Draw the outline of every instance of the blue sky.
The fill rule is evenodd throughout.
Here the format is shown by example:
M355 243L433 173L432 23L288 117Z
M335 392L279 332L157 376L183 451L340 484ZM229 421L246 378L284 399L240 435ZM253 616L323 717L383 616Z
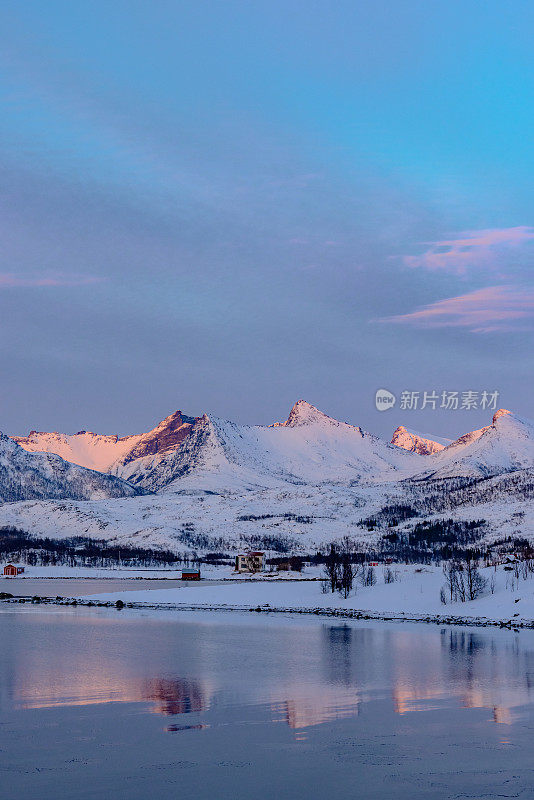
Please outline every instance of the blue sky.
M20 434L32 428L126 433L145 429L178 407L193 415L207 411L245 423L266 423L285 417L293 402L301 396L333 415L387 436L398 423L450 437L487 422L488 411L375 411L374 390L499 390L501 404L532 418L534 203L532 131L534 127L534 6L525 2L391 2L201 2L99 2L4 2L0 9L1 174L0 361L4 382L0 408L0 430Z

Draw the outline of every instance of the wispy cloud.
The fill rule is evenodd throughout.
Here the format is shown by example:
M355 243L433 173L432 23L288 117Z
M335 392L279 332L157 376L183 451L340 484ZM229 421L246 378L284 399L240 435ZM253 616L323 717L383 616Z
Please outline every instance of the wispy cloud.
M5 272L0 274L0 289L6 288L43 287L65 287L84 286L99 283L105 280L105 277L77 273L71 274L56 272L19 274Z
M383 318L378 322L403 324L426 328L459 327L467 328L474 333L482 333L515 331L526 327L531 328L531 322L524 325L519 322L534 318L534 288L513 286L492 286L465 294L436 302L410 313Z
M498 266L499 256L534 239L534 229L527 226L519 226L510 228L502 228L468 231L464 232L456 239L444 240L426 243L432 246L420 255L409 255L403 257L403 262L410 267L420 267L430 270L443 270L460 274L466 273L469 268L494 265Z

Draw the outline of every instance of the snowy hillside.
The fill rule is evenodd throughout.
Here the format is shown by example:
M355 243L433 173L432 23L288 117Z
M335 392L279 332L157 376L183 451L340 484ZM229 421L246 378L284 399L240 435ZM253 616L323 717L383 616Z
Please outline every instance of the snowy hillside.
M24 499L71 498L76 500L103 499L133 496L137 492L121 479L77 466L66 461L54 454L42 453L28 453L11 439L0 433L0 502L10 502Z
M466 434L437 453L429 457L426 469L414 476L416 480L462 477L484 477L527 468L534 467L534 423L521 418L502 408L493 415L492 424L481 429Z
M531 536L534 529L534 425L504 410L497 412L490 425L469 433L428 456L383 441L359 428L330 418L303 400L296 402L286 421L269 426L242 426L213 417L191 418L175 412L149 433L121 439L90 434L62 435L38 434L40 445L78 447L77 456L103 464L105 455L111 475L90 472L48 453L28 453L3 436L0 482L2 500L27 500L0 504L0 525L14 525L39 535L56 536L84 535L141 546L169 548L176 551L226 551L249 546L278 551L311 551L345 535L372 543L388 533L391 513L385 510L399 506L409 512L396 523L396 531L408 533L417 520L445 516L460 520L485 519L484 536L490 540L505 536ZM147 495L131 498L134 486Z
M523 470L487 479L478 479L463 486L456 480L369 484L353 487L329 484L315 486L297 485L267 489L259 488L236 492L191 490L130 498L81 502L51 500L0 504L0 525L12 525L39 535L65 538L78 535L141 547L162 547L178 552L227 552L249 547L276 551L311 552L347 535L356 542L372 544L391 532L387 519L371 531L362 521L371 518L380 520L382 509L397 504L413 507L415 515L394 529L408 532L416 522L424 519L447 518L462 520L485 519L487 523L485 538L494 540L509 536L534 538L534 470Z
M420 468L419 457L383 441L359 428L334 420L302 399L293 406L286 422L268 426L244 426L205 415L199 418L186 417L178 411L168 417L150 432L121 438L84 432L72 435L33 432L27 437L14 439L27 450L54 452L72 462L113 474L148 492L174 491L184 488L235 491L260 487L270 488L287 484L345 483L395 479L401 474L411 474Z
M399 426L394 432L391 440L391 444L404 449L408 451L417 453L420 455L429 455L438 452L451 443L451 440L444 439L440 439L436 437L429 438L422 435L403 426Z
M301 399L293 407L286 422L272 426L243 426L213 417L204 416L193 425L189 436L175 448L161 455L149 456L114 466L113 471L133 484L149 491L175 491L185 488L234 491L263 487L268 488L285 485L351 484L362 481L390 480L417 470L420 465L419 457L388 444L359 428L332 419Z
M87 468L105 472L110 471L115 464L124 464L141 457L165 452L179 444L188 434L195 419L183 415L178 410L165 419L154 429L146 433L119 437L115 435L105 435L84 431L73 434L31 431L26 437L12 437L21 447L30 452L46 452L53 453L70 462Z

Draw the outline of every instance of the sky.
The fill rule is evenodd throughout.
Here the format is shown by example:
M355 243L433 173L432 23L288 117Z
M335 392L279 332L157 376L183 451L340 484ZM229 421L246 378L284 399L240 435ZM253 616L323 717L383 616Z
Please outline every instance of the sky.
M523 0L372 0L225 0L3 1L0 7L0 233L0 370L0 430L21 435L32 429L126 434L146 430L177 408L195 416L207 412L248 425L284 420L294 402L301 397L333 416L389 438L396 425L450 438L489 422L489 409L420 408L424 392L499 392L498 404L533 419L534 274L534 148L534 5ZM376 410L376 390L392 391L398 402L386 412ZM418 408L402 408L402 392L419 392Z

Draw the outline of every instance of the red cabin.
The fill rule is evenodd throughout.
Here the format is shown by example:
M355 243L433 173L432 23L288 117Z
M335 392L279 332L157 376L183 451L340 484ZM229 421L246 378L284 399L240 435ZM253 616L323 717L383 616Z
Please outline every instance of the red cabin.
M201 580L201 575L200 570L182 570L181 580Z
M24 567L20 567L12 564L7 564L4 568L3 572L4 576L16 576L20 574L24 573Z

